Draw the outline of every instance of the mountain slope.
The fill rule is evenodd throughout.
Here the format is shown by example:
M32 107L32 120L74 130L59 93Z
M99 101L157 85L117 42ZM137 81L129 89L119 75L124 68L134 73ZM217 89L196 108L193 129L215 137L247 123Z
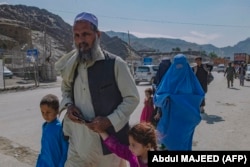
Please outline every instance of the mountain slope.
M55 60L62 56L65 53L70 51L73 47L72 26L67 23L59 16L49 12L47 10L23 5L0 5L0 36L5 37L0 39L0 49L12 49L16 47L23 48L25 45L27 49L28 48L33 47L38 49L41 55L48 55L52 54ZM129 47L127 43L117 38L113 38L108 36L102 31L101 40L101 46L112 53L116 54L124 59L130 56L138 56L135 51ZM31 47L31 40L33 45Z
M206 53L215 52L218 56L223 57L229 57L233 58L234 53L239 52L246 53L250 54L250 37L245 40L241 41L235 45L231 47L232 46L220 48L210 44L201 45L194 43L193 43L178 39L162 38L139 38L132 34L128 35L130 37L130 41L131 47L135 48L137 50L142 50L146 48L148 49L152 49L157 50L161 52L171 52L173 48L179 47L182 51L186 51L190 49L192 50L201 51L206 51ZM116 36L125 41L129 41L128 36L126 33L120 32L108 31L106 32L109 36L114 37Z
M14 21L21 26L29 28L36 31L45 32L60 42L63 46L60 50L69 51L72 47L72 41L71 26L63 21L59 16L51 13L44 9L40 9L36 7L31 7L23 5L0 5L0 14L1 18L2 18Z

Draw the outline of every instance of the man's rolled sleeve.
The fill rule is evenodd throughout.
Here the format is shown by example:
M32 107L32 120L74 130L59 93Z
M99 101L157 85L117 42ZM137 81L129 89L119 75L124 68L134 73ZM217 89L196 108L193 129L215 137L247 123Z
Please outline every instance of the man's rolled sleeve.
M121 58L117 57L115 63L115 75L117 84L120 91L123 99L122 103L118 105L117 109L115 109L113 113L108 116L108 118L111 122L114 127L115 131L119 131L129 120L130 116L136 108L139 103L140 99L138 91L132 76L126 63Z

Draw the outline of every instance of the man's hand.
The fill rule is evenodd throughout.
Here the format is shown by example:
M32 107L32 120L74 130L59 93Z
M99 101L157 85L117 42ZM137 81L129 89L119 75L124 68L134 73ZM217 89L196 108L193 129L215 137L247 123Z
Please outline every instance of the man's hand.
M89 128L95 132L100 133L106 131L107 128L113 125L111 124L110 120L106 117L97 117L94 119L89 123L85 123L85 125L89 127Z
M81 115L81 114L80 110L74 105L72 104L68 106L67 109L67 113L66 113L69 119L71 119L73 122L78 123L82 123L80 124L84 123L76 116L74 115Z

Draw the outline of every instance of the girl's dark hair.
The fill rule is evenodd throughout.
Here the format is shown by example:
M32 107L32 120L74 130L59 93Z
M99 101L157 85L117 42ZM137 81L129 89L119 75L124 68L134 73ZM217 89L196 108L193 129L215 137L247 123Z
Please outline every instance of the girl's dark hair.
M148 92L151 96L153 93L153 92L152 88L147 88L146 87L145 92Z
M128 135L132 137L133 137L133 139L144 146L148 146L146 145L151 144L152 148L155 150L157 150L157 135L155 127L150 123L146 122L142 122L134 126L129 130Z
M55 110L55 111L59 111L59 102L58 97L52 94L47 94L49 95L44 96L40 102L40 106L42 105L46 105L51 108Z

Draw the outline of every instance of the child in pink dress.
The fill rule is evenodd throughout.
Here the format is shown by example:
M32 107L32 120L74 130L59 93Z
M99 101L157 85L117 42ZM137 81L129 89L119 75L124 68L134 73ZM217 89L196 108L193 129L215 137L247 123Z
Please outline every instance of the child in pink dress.
M140 123L134 126L130 129L128 133L129 139L129 146L121 144L114 136L110 136L109 134L105 132L101 132L99 133L105 144L111 152L115 153L118 156L126 160L130 163L130 167L148 167L148 151L152 150L156 150L157 146L157 137L155 127L150 123L143 122L145 123Z
M140 121L141 122L151 122L153 115L154 109L153 98L152 96L153 92L152 88L147 88L146 90L145 88L145 93L144 106L141 114Z

